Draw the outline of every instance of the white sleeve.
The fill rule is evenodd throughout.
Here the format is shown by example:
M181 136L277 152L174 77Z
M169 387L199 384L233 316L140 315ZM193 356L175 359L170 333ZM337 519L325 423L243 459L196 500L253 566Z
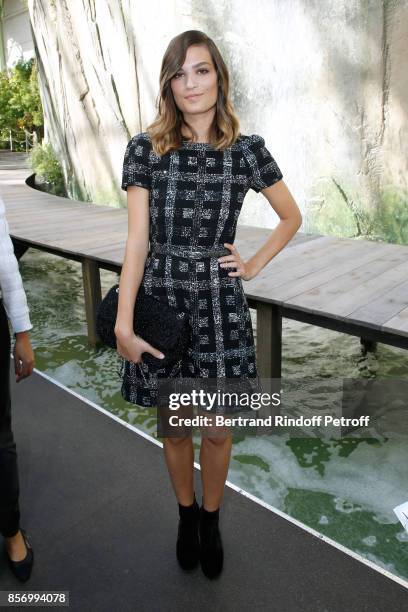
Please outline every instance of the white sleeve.
M16 256L15 256L13 244L9 234L9 228L5 213L5 207L2 199L0 196L0 285L4 308L13 328L14 333L31 329L32 327L29 316L29 310Z

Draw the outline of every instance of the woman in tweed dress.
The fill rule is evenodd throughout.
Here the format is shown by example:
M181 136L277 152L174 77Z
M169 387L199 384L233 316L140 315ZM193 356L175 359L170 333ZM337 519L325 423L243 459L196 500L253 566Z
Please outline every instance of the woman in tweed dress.
M243 136L239 131L239 124L229 98L229 80L227 68L214 42L200 31L192 30L180 34L170 42L163 59L160 78L161 90L158 116L148 130L132 137L126 148L123 167L122 189L127 191L129 224L125 255L120 281L118 313L115 327L117 350L123 361L122 395L127 401L144 406L156 406L158 378L176 376L175 370L164 367L153 373L140 357L145 350L160 359L160 352L133 332L133 309L140 285L156 298L188 312L192 331L191 343L178 368L182 377L251 380L257 379L255 352L250 315L241 280L250 280L288 243L301 225L300 211L284 182L279 168L260 135ZM210 578L218 576L223 568L223 549L218 521L220 506L227 476L232 444L230 432L210 426L202 429L200 456L203 496L201 508L197 504L194 489L194 453L191 435L163 438L165 458L178 503L179 521L176 551L182 569L192 569L200 561L203 572ZM237 222L245 194L250 189L263 193L281 220L269 239L249 260L243 261L234 243Z

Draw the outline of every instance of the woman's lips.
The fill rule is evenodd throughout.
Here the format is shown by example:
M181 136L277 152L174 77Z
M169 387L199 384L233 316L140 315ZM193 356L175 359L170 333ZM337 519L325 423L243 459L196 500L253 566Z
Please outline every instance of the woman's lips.
M186 99L190 100L194 100L200 97L203 94L194 94L196 95L186 96Z

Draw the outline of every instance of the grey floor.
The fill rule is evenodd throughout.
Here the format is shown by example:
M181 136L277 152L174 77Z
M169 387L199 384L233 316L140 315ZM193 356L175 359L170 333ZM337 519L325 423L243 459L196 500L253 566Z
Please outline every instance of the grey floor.
M146 610L177 611L191 605L196 610L275 610L280 612L397 611L408 609L408 590L374 570L247 498L227 487L220 517L225 553L224 571L217 581L209 581L198 568L187 574L178 566L175 554L178 516L176 502L169 480L162 449L36 373L16 385L12 360L11 371L14 431L17 443L20 473L22 525L30 534L35 553L35 564L31 580L23 587L13 576L2 558L0 564L0 590L64 590L70 593L70 609L76 611ZM196 470L197 498L201 501L200 473Z

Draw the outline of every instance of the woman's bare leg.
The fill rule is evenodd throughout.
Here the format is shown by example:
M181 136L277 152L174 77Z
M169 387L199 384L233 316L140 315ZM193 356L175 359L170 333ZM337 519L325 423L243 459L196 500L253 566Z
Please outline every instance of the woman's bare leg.
M211 426L201 428L202 434L200 453L201 474L203 494L203 504L205 509L210 512L219 508L221 504L228 472L232 446L232 437L228 427L221 427Z
M188 506L192 504L194 500L194 451L192 439L191 429L167 425L170 416L174 416L175 412L168 409L161 409L160 418L163 419L163 428L164 432L169 432L167 436L163 437L163 446L165 458L170 477L175 494L179 503L184 506ZM191 406L183 406L178 409L177 416L185 418L192 418Z
M192 504L194 500L194 450L191 436L185 436L183 437L173 437L163 438L163 445L166 462L173 488L178 501L181 504L187 506Z

